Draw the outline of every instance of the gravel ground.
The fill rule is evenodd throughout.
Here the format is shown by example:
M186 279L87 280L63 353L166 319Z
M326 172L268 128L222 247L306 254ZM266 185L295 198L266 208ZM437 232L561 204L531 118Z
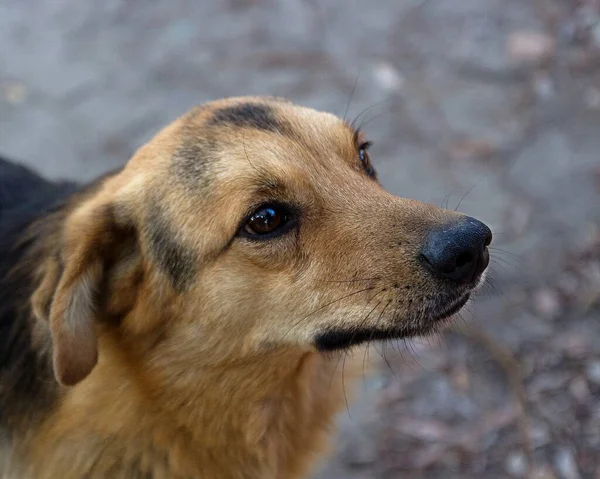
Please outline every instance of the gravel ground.
M340 417L340 433L335 452L315 478L600 478L600 201L600 3L596 0L375 0L315 0L141 1L1 0L0 5L0 152L34 166L48 176L87 180L123 162L159 128L197 103L224 96L246 94L280 95L316 108L343 114L356 81L349 115L363 115L366 130L375 143L372 154L385 186L394 193L452 207L485 220L495 232L491 282L457 328L437 338L371 348L370 355L382 364L380 372L365 378L356 401Z

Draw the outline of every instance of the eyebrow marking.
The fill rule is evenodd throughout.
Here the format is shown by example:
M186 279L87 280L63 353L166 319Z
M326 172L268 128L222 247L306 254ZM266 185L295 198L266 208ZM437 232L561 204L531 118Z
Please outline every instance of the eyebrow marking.
M285 129L274 113L273 109L269 106L257 103L245 103L223 108L216 111L208 123L213 126L228 125L253 128L265 131L276 132L281 132Z

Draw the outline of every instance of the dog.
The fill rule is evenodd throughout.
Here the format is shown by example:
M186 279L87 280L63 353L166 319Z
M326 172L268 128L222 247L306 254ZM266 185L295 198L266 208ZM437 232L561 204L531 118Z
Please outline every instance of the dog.
M28 168L0 160L0 478L51 479L228 478L287 479L306 477L325 449L335 415L344 402L341 356L370 342L430 334L449 322L483 281L489 260L490 229L476 219L428 204L391 195L382 188L370 159L365 134L336 116L268 97L235 97L199 106L165 128L136 152L123 169L109 173L87 186L46 181ZM344 369L347 383L353 370L362 369L362 355L357 366L349 356Z

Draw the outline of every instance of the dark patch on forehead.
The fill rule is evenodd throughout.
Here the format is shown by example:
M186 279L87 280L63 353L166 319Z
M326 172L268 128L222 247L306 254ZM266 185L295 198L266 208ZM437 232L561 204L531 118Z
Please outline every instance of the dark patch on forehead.
M283 126L270 106L258 103L244 103L228 107L217 110L209 121L209 125L214 126L226 125L251 128L273 132L282 132Z
M216 140L208 135L200 136L195 128L185 127L182 130L181 142L174 154L171 169L174 178L177 183L196 188L203 188L207 186L210 178L210 166L217 152Z
M151 253L158 266L168 277L174 289L178 292L184 292L194 280L197 272L197 255L192 249L188 248L176 239L176 234L171 223L163 210L159 206L157 201L153 201L150 206L149 214L145 228L147 238L150 244Z

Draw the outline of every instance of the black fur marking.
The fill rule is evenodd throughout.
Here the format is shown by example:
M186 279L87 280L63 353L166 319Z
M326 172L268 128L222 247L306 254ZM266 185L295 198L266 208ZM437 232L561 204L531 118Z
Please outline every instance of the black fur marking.
M69 195L75 191L75 185L67 183L56 184L46 181L28 169L0 158L0 428L10 433L24 421L31 419L51 405L55 398L56 390L49 351L41 350L32 344L32 332L34 321L29 302L34 289L32 273L41 259L31 255L36 238L24 236L25 229L36 219L43 216L60 207Z
M150 215L147 220L146 231L146 235L150 243L151 252L158 265L168 276L174 289L179 292L183 292L193 281L196 275L197 259L195 252L187 248L177 241L175 232L174 232L170 223L158 204L154 202L150 209Z
M208 186L210 176L209 173L211 160L215 157L216 146L214 141L203 138L194 137L191 133L184 132L183 140L181 144L177 149L174 155L171 167L175 179L177 183L196 188L203 188Z
M274 114L273 109L269 106L257 103L245 103L220 109L215 112L208 124L214 126L229 125L252 128L272 132L282 132L284 129L281 123Z

